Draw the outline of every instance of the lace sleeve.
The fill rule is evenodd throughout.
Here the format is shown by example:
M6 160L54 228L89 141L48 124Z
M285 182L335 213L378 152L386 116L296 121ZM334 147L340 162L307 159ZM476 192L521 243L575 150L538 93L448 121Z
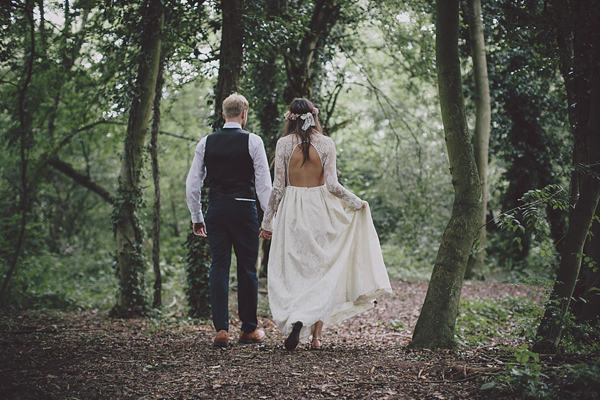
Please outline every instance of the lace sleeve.
M329 139L330 145L327 154L326 152L323 168L324 168L325 182L328 191L335 196L348 203L353 209L358 210L362 208L362 202L360 198L342 186L339 182L337 177L336 160L336 150L333 140Z
M267 209L264 214L261 226L264 231L272 231L272 224L274 215L283 196L285 191L286 178L284 155L284 147L282 141L280 140L276 144L274 175L273 190L272 190Z

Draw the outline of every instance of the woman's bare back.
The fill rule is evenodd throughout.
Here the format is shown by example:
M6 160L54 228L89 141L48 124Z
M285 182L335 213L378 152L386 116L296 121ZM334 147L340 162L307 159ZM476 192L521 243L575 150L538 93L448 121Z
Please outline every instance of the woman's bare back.
M289 163L289 179L290 185L298 187L314 187L324 185L325 181L324 173L322 163L317 151L311 144L309 147L309 159L303 165L303 156L301 148L299 144L294 150Z

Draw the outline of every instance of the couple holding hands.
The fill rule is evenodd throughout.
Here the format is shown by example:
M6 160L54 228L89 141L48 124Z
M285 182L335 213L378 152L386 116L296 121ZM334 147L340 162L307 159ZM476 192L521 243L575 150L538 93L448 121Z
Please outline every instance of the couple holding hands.
M258 279L256 272L259 238L272 239L268 264L268 294L271 313L279 329L287 338L284 345L288 351L309 340L313 349L322 349L322 329L373 307L376 297L391 289L368 204L346 189L338 182L336 166L336 149L332 139L322 134L317 110L309 100L297 98L290 104L283 133L276 146L274 177L272 185L265 149L261 137L244 130L248 116L248 101L240 94L232 94L223 101L223 116L226 121L223 128L203 138L197 146L186 184L187 203L191 213L194 234L208 238L211 255L210 280L212 319L216 333L213 346L226 347L229 341L228 304L229 278L232 245L237 258L238 312L242 324L238 342L246 344L263 342L266 333L258 327L257 310ZM200 191L203 186L209 187L208 208L205 219L201 211ZM256 197L265 213L259 228Z

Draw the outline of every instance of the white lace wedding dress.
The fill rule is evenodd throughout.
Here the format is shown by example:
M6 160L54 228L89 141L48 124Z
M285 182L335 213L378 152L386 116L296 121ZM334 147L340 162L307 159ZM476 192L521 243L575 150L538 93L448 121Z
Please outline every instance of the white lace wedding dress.
M379 242L368 205L362 209L362 201L338 182L336 170L336 153L334 141L328 136L313 134L310 142L319 155L324 171L326 185L309 188L290 186L288 166L294 150L300 143L300 139L296 134L283 137L277 142L273 191L262 222L262 229L273 232L268 265L268 290L270 307L274 320L283 334L288 336L295 321L302 321L303 327L300 333L300 341L305 343L311 333L311 326L321 319L325 328L373 307L374 299L385 292L391 292L391 286L383 260Z

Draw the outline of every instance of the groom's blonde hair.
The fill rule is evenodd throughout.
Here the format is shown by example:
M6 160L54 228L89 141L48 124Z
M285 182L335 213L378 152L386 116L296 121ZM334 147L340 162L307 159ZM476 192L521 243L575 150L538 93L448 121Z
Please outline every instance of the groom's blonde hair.
M236 117L242 113L242 111L249 109L249 104L245 97L237 93L233 93L224 100L222 106L223 112L226 118Z

